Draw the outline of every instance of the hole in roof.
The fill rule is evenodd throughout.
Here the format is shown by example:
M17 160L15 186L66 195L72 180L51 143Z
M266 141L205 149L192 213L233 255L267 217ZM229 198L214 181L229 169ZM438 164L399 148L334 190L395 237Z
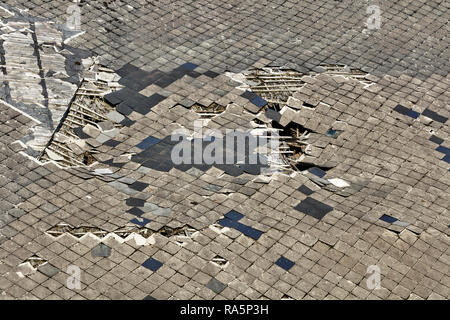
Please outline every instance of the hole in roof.
M23 263L30 263L31 266L35 269L36 269L40 266L46 263L48 261L36 255L33 255L24 261Z
M267 67L263 68L250 70L245 76L249 83L251 91L258 95L268 102L267 106L273 108L280 110L280 104L285 104L290 96L301 89L305 83L301 78L304 74L291 69L285 69L281 67Z
M83 128L89 125L99 132L104 132L101 123L110 122L109 114L111 114L117 109L104 100L104 95L121 87L113 80L117 76L112 70L96 65L94 67L96 71L95 76L91 79L83 79L80 85L59 124L53 133L48 143L37 159L44 162L49 161L55 161L60 165L65 167L76 166L88 166L97 161L92 153L85 150L89 148L83 140L91 137L84 132ZM121 128L122 124L112 122L112 126L107 129Z
M192 104L191 110L195 111L199 115L201 119L210 119L222 113L226 110L226 106L219 105L215 101L208 106L204 106L196 102L193 106Z
M225 267L227 265L228 261L228 260L224 258L219 255L216 255L211 261L216 264L220 266L221 267Z

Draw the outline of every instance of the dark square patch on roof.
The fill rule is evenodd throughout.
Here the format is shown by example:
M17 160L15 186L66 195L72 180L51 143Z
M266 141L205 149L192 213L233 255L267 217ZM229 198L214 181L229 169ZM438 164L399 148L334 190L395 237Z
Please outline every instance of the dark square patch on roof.
M138 207L143 207L145 203L145 200L136 198L130 198L126 200L126 204L129 206Z
M159 94L156 93L151 96L147 98L148 106L151 107L155 106L156 105L165 99L165 97Z
M139 68L132 65L133 64L126 63L128 64L123 65L120 69L116 70L116 73L122 77L124 77L130 73L134 72L139 70Z
M433 120L442 123L444 123L449 119L443 116L442 116L435 112L430 110L427 107L422 113L422 115L432 119Z
M134 208L129 209L127 212L136 216L140 217L144 212L144 211L136 207L132 207Z
M153 258L150 258L148 259L141 265L148 269L154 272L155 272L164 264L159 261Z
M98 245L91 250L91 255L94 257L109 257L111 254L112 249L110 247L103 243L99 243Z
M264 107L267 103L267 101L259 96L256 97L251 100L251 104L252 103L258 107L260 108Z
M199 66L193 63L188 62L180 66L180 68L192 71L198 67Z
M309 197L307 197L307 198L299 203L295 208L297 210L303 213L311 216L315 218L320 220L321 219L328 213L333 210L333 208L313 198Z
M237 221L243 218L244 216L244 215L234 210L232 210L225 214L224 216L229 219L235 221Z
M251 101L252 100L258 97L259 96L254 93L250 91L245 91L245 92L241 94L241 97L245 98Z
M219 294L228 286L226 285L214 278L212 278L206 285L207 289L208 288L217 294Z
M287 271L289 271L295 264L294 262L282 256L274 263L283 269Z
M116 146L120 144L120 142L115 140L109 140L107 141L103 144L109 147L115 148Z
M130 222L138 225L142 227L143 227L147 224L151 222L151 220L144 218L139 218L141 219L135 218L131 220L130 221Z
M445 147L441 145L442 146L437 147L436 150L437 151L445 154L446 155L450 155L450 148Z
M152 146L160 142L161 140L155 137L151 136L150 136L146 138L143 141L137 145L138 148L143 149L147 149Z
M385 214L382 214L384 215L380 217L380 220L390 223L392 223L398 220L398 219L395 218L389 215Z
M443 139L438 137L434 135L432 135L429 140L432 142L433 142L440 145L442 143L443 143L444 140Z
M76 127L78 128L74 128L73 131L80 139L89 139L90 137L90 136L83 132L82 128L80 127Z
M407 114L410 109L403 106L399 104L393 109L396 111L401 114L406 115L407 115Z
M208 77L213 78L217 77L219 74L215 72L211 71L208 71L203 74Z
M244 235L249 237L255 240L258 240L261 236L264 233L261 231L256 229L249 226L243 225L244 224L239 224L237 228L237 230L241 231Z
M138 181L136 181L130 185L130 189L131 188L138 191L142 191L150 184Z
M407 114L405 114L412 118L416 119L418 118L420 114L417 112L412 110L408 110Z

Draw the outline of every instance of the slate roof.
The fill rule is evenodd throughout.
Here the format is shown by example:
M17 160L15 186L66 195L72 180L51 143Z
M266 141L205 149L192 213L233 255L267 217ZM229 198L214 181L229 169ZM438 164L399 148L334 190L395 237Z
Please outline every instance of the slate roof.
M148 1L90 1L81 3L83 33L64 44L67 1L7 0L0 8L0 17L14 29L0 29L1 80L0 90L0 298L5 299L282 299L448 299L450 295L450 214L450 164L448 42L446 31L450 9L445 1L381 2L382 26L380 30L365 30L366 1L175 1L160 6ZM228 164L173 165L169 157L174 142L169 138L174 129L191 129L202 116L193 110L195 104L207 107L214 103L228 108L207 122L207 129L251 129L255 121L271 129L293 125L309 133L299 168L271 174L269 180L259 176L262 165ZM62 130L56 124L67 119L64 113L82 79L95 77L100 71L82 59L99 55L100 64L115 71L119 85L103 98L112 112L94 128L83 123L71 132L95 162L89 166L68 167L57 161L39 162L35 138L50 139L46 132ZM283 66L301 73L303 83L280 109L266 96L252 92L252 86L237 80L236 74L272 66ZM48 33L22 29L37 54L24 55L30 72L21 75L29 90L22 89L8 71L14 68L15 46L5 46L22 24L45 26ZM331 73L325 66L345 65L362 71L364 81ZM375 265L381 268L381 289L367 287L368 267ZM66 286L72 265L81 269L81 289L70 289ZM61 108L50 106L49 95L59 81L65 89L60 88ZM52 73L47 54L57 56L60 75ZM57 53L46 51L41 45L47 41L57 44Z

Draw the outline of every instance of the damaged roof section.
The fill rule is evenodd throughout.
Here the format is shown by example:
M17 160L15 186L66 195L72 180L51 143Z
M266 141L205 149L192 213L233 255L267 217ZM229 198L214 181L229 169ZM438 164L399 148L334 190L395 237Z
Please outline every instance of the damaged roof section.
M122 125L121 122L125 120L125 117L116 111L114 107L109 104L103 99L104 95L113 92L122 86L118 84L119 76L111 70L98 65L94 65L89 75L87 74L77 91L67 111L60 124L55 131L51 139L39 158L42 161L54 161L63 166L78 166L91 165L95 160L95 152L93 148L115 137L119 134L119 129Z

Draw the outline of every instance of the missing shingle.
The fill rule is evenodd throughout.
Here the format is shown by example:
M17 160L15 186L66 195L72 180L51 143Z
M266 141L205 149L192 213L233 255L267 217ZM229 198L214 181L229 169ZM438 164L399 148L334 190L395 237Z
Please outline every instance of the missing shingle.
M88 166L94 163L96 160L95 158L90 152L86 151L85 153L84 151L83 158L83 164L87 165Z
M69 233L77 238L81 238L83 236L88 233L90 233L101 238L107 235L108 232L105 231L99 228L90 226L79 226L81 227L72 228L69 232Z
M306 102L303 102L303 107L306 107L311 109L315 109L316 107L316 106Z
M113 235L118 237L124 239L134 234L139 235L145 238L149 238L153 233L150 229L133 226L125 227L117 229L113 232L109 232L100 228L93 226L88 226L84 225L76 227L64 223L60 223L50 228L46 233L56 238L65 234L69 234L78 239L88 234L90 234L99 238L102 239L109 235Z
M193 106L192 104L191 110L195 111L199 115L201 119L210 119L222 113L226 110L227 107L225 106L220 105L214 102L208 106L204 106L196 102Z
M216 255L211 261L219 266L223 268L228 264L228 260L227 260L224 258L218 255Z
M173 228L168 226L164 226L156 232L166 237L179 236L192 237L193 234L198 231L196 229L189 226L186 226L178 228Z
M46 263L48 261L36 255L33 255L24 261L23 263L28 263L33 267L31 268L36 269L40 266Z
M331 75L340 76L351 79L356 80L366 86L372 85L374 83L368 79L369 75L368 73L363 71L359 69L348 67L350 66L335 64L321 64L320 67L324 68L326 73Z

